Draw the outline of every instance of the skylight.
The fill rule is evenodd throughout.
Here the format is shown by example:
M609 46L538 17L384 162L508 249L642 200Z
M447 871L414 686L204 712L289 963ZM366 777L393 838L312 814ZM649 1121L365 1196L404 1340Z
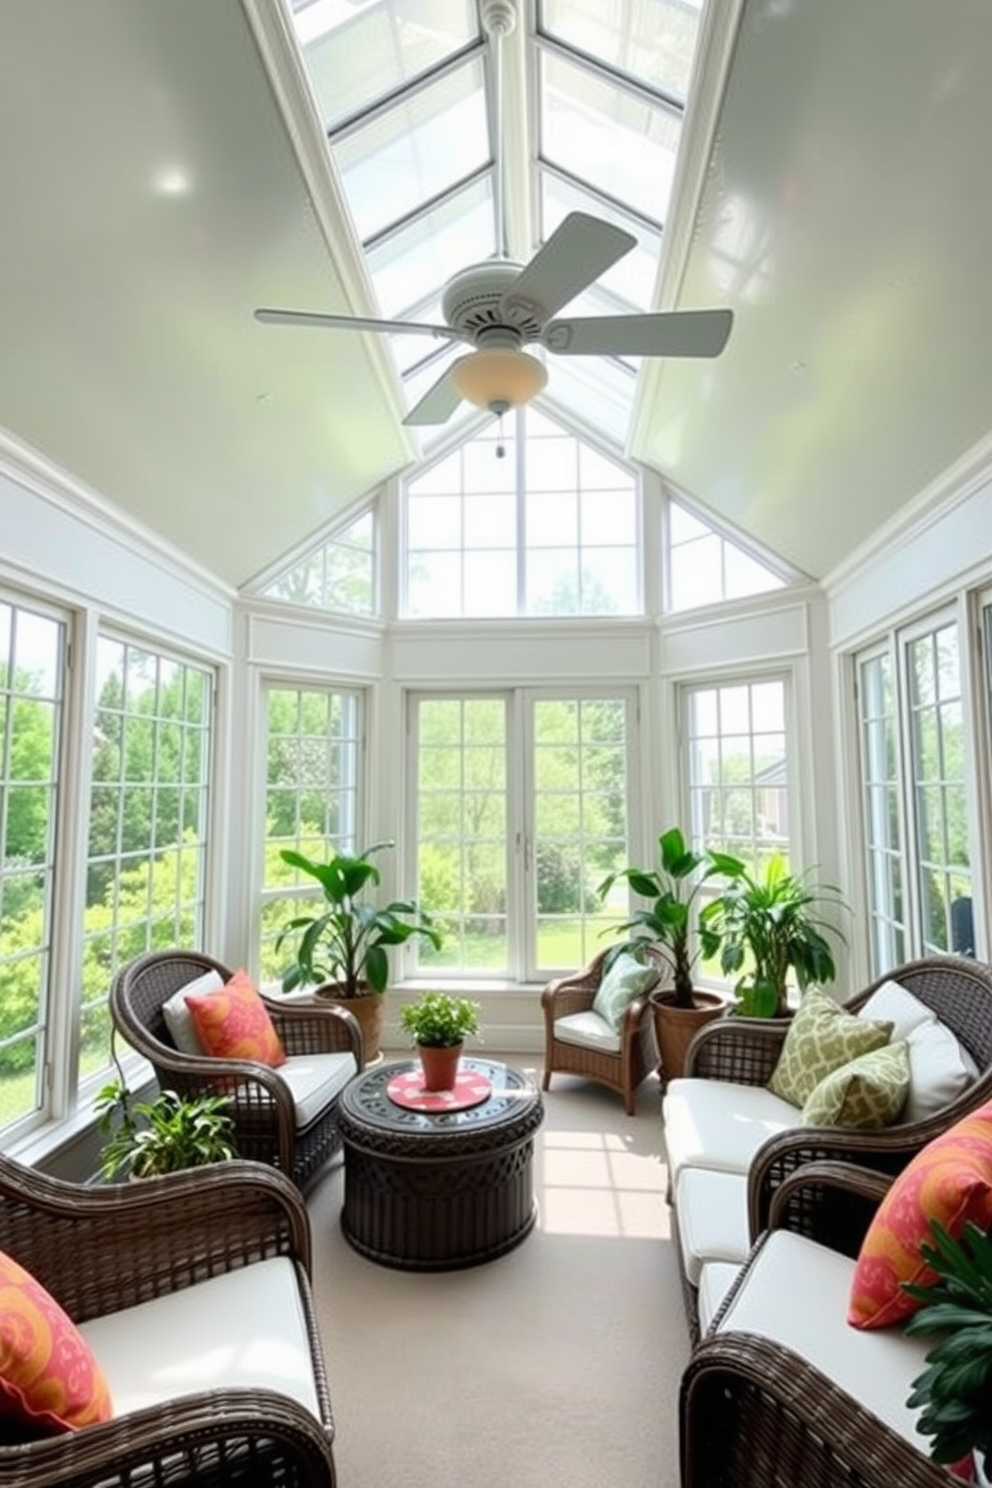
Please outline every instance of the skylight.
M631 313L651 307L702 0L517 0L518 30L503 57L504 99L525 99L524 117L505 117L501 144L492 135L501 111L493 97L496 68L473 0L291 0L294 27L365 258L380 316L437 323L441 288L454 273L499 254L497 161L515 211L506 213L510 256L526 263L569 211L578 208L616 223L635 235L638 246L576 303L584 314ZM555 358L546 397L622 445L635 389L636 361ZM454 355L450 344L396 336L391 339L410 408ZM594 392L599 383L609 391L601 401Z

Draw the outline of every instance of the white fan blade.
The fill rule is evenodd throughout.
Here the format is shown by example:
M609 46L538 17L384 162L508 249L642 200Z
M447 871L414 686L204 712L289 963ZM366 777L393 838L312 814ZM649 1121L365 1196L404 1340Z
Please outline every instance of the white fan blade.
M457 360L434 383L401 422L407 426L439 425L445 423L455 411L462 399L451 379L452 368L457 365Z
M550 316L576 296L636 245L636 239L629 233L608 222L576 210L568 215L525 267L504 296L503 304L520 302L539 308L544 317Z
M552 352L567 355L600 355L666 357L716 357L724 350L732 326L733 316L729 309L660 312L637 315L595 317L555 320L546 325L541 337L542 343Z
M439 338L464 341L470 339L462 333L449 327L431 324L389 320L333 314L265 308L259 308L254 311L254 318L264 324L304 325L325 328L425 335L429 334Z

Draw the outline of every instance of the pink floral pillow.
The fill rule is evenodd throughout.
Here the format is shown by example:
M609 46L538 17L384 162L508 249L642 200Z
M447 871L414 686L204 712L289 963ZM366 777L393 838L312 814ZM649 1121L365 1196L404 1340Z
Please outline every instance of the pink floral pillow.
M110 1419L112 1410L108 1384L91 1350L68 1315L40 1283L13 1258L0 1251L0 1415L44 1432L59 1433Z
M937 1279L920 1255L920 1243L931 1239L927 1222L936 1218L952 1236L959 1237L968 1219L985 1229L992 1225L992 1102L988 1103L927 1144L897 1177L878 1208L859 1252L849 1300L848 1322L856 1328L879 1328L907 1317L921 1305L900 1288L903 1281L925 1286Z
M185 999L204 1050L207 1054L223 1058L242 1059L277 1067L286 1062L286 1053L262 999L245 971L239 969L222 988L212 992L188 994Z

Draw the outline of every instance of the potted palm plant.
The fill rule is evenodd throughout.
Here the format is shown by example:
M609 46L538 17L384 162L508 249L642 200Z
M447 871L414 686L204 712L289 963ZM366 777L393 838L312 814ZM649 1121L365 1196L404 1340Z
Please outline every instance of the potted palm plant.
M410 1034L420 1056L425 1089L431 1091L451 1090L454 1086L465 1037L478 1032L480 1005L465 997L430 991L400 1008L401 1027Z
M931 1286L903 1282L903 1289L922 1304L906 1325L906 1334L939 1334L938 1340L926 1355L926 1370L913 1381L908 1407L921 1410L917 1430L931 1438L930 1453L936 1462L961 1468L961 1476L968 1476L972 1457L979 1482L988 1484L992 1458L992 1235L973 1222L966 1222L960 1239L954 1239L938 1221L929 1222L934 1244L921 1244L921 1256L938 1276Z
M99 1129L106 1139L101 1151L100 1172L110 1183L126 1177L138 1179L235 1158L233 1123L229 1113L232 1098L222 1095L183 1098L172 1090L163 1090L152 1102L133 1102L124 1080L118 1080L102 1088L95 1105Z
M369 900L368 891L381 883L381 875L370 855L396 844L383 841L354 856L336 853L325 861L315 861L291 849L282 850L282 861L315 879L322 889L326 907L319 913L295 916L284 926L275 943L277 953L288 940L295 944L295 958L282 974L283 991L312 986L318 996L340 1000L362 1023L367 1063L378 1057L383 1018L382 996L389 979L388 949L418 936L440 949L441 937L428 915L412 900L395 900L379 908Z
M751 873L742 861L726 853L710 852L713 868L727 880L722 890L700 913L701 942L704 955L719 953L724 975L740 974L734 988L736 1014L761 1018L788 1014L787 981L791 970L801 991L813 983L822 985L836 978L835 958L824 932L841 933L821 915L823 910L845 908L837 887L813 884L808 875L791 873L782 855L773 854L762 871Z
M717 870L709 854L698 853L687 845L681 829L672 826L657 838L657 862L651 869L628 867L609 875L600 886L598 893L605 897L618 879L625 879L634 893L651 902L635 911L617 930L628 935L628 939L611 949L611 957L626 951L639 957L648 945L659 949L672 966L672 988L651 992L662 1075L666 1081L681 1076L685 1051L701 1024L724 1014L725 1000L717 994L698 991L693 984L692 971L703 944L694 940L693 910L701 887Z

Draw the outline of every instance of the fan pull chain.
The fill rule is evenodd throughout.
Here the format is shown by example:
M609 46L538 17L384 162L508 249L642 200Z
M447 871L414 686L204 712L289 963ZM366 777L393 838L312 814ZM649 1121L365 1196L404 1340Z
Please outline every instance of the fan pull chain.
M498 428L497 441L495 451L495 458L500 459L505 458L506 450L503 433L503 415L502 411L497 414L498 420Z

